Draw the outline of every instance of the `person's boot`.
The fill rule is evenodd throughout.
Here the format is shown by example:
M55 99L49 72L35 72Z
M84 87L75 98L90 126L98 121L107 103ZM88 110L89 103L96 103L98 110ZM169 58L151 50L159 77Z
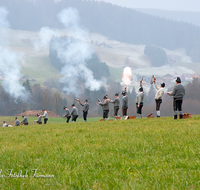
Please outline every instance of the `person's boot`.
M183 119L183 115L181 113L180 115L180 119Z
M177 115L174 115L174 119L177 119Z

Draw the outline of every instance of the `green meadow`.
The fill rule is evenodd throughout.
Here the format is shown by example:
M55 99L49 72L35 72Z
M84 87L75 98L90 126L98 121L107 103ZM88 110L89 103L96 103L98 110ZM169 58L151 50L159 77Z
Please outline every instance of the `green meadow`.
M0 142L1 146L0 167L0 185L1 189L84 189L200 189L200 116L192 116L192 118L183 120L178 120L174 121L172 117L147 119L107 121L100 122L98 118L91 119L88 123L81 122L66 124L62 118L54 119L50 117L48 125L33 125L34 118L29 118L31 125L8 128L0 128ZM10 123L13 118L9 117L3 118L2 116L1 121L7 119Z

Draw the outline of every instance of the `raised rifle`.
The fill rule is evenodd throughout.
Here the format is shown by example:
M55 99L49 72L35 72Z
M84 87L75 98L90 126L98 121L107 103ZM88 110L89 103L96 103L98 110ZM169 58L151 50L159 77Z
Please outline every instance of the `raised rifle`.
M140 86L142 87L143 76L140 81Z
M81 104L80 100L77 98L76 97L76 101L80 103L78 104Z
M125 86L124 92L127 92L127 86Z
M155 74L154 76L153 74L151 80L150 84L153 84L156 80Z

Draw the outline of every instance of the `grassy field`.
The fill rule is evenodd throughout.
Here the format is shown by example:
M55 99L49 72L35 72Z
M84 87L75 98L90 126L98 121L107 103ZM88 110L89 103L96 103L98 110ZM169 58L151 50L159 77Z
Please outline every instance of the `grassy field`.
M1 152L0 160L1 166L0 183L1 189L200 189L200 129L199 124L200 116L193 116L191 119L175 121L171 118L123 120L101 122L97 121L84 123L69 124L63 123L62 119L53 120L46 125L40 125L24 126L9 128L0 128L0 134ZM1 118L2 121L7 118ZM99 120L97 118L92 120Z
M9 125L13 125L15 122L15 117L17 116L12 116L2 117L1 115L0 120L0 124L3 124L3 121L7 121L5 122ZM48 123L49 124L62 124L66 123L66 119L61 117L59 118L49 118ZM33 121L38 119L36 118L38 117L32 117L28 116L29 125L35 125L37 124ZM88 118L88 122L100 121L99 120L103 118L97 117L94 118ZM78 118L77 121L78 122L82 122L85 121L81 118ZM18 118L21 122L23 120L21 116L18 116ZM69 123L72 123L71 118ZM114 118L109 118L112 119Z

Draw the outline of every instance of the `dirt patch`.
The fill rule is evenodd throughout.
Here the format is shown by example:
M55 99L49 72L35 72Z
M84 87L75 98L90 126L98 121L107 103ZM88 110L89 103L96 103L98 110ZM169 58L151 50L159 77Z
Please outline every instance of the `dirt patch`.
M32 116L37 117L37 114L43 115L43 111L39 110L29 110L31 111L27 111L23 113L17 114L17 116L23 116L21 115L28 116ZM60 117L60 116L51 111L47 111L48 115L48 117L52 117L56 118Z

